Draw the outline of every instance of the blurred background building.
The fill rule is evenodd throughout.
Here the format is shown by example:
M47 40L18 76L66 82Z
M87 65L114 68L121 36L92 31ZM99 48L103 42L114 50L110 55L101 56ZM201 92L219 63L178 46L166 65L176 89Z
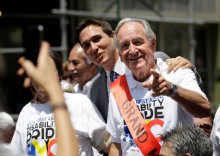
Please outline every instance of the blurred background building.
M79 21L85 18L97 18L106 20L110 22L114 28L120 19L126 17L134 17L146 19L150 22L157 36L157 49L166 52L169 56L174 57L179 55L187 58L194 63L203 80L205 92L213 105L214 111L220 103L220 96L218 95L220 91L220 0L127 0L38 0L1 0L0 5L0 62L1 70L0 74L1 86L0 95L2 106L11 113L15 114L19 113L21 109L30 99L31 95L29 91L22 88L22 80L15 75L18 68L17 59L25 50L23 37L26 30L27 26L40 24L45 27L44 38L51 43L52 49L61 52L64 59L67 59L68 52L74 43L74 31L75 27Z

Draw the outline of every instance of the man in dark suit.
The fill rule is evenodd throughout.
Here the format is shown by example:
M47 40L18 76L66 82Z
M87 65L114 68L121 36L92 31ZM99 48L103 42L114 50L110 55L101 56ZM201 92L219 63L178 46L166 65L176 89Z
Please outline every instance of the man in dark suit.
M108 108L108 96L107 79L106 74L104 70L103 69L100 73L100 75L93 83L91 87L91 90L90 97L89 97L91 100L96 106L100 112L105 122L107 122Z

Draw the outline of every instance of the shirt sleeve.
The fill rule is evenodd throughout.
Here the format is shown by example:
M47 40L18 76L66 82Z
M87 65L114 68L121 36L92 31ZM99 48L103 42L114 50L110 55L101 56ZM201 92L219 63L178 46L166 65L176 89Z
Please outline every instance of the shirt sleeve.
M189 69L180 69L176 71L176 76L178 76L178 80L177 85L179 85L184 88L187 89L194 91L200 94L207 99L207 98L205 94L201 89L202 88L200 88L195 75L193 71Z
M120 113L114 97L112 93L110 91L109 102L108 117L107 124L107 128L106 128L108 132L109 132L111 136L112 142L121 143L120 138L122 131L121 132L121 127L123 123L123 119Z

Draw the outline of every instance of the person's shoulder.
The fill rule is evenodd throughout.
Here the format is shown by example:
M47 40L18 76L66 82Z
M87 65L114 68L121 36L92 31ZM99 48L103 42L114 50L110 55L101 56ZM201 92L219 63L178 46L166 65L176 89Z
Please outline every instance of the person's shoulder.
M195 77L195 73L190 69L186 68L181 68L177 69L174 73L174 75L176 75L180 77L183 77L181 76L186 77L184 76L194 78Z
M30 102L26 104L25 104L21 110L20 114L21 113L24 113L25 112L31 108L32 108L32 103Z
M94 107L94 105L92 101L85 95L80 93L65 93L64 95L65 99L65 103L67 106L70 112L71 111L78 109L84 109L84 108L88 109Z
M162 60L164 59L158 58L156 60L156 65L158 69L158 70L163 70L167 69L168 65L167 65L166 61ZM161 72L162 71L160 71L160 72Z
M66 93L65 91L64 95L65 99L65 102L66 100L68 105L68 101L74 101L78 103L82 103L86 101L90 101L88 97L86 95L79 93Z
M64 92L64 95L65 99L74 99L72 98L76 99L80 98L84 99L88 97L87 96L81 93L72 93Z
M185 68L179 68L175 71L173 70L169 73L167 73L167 69L168 67L167 62L161 59L162 58L157 58L157 64L158 72L164 75L164 76L168 75L172 77L178 77L184 75L194 74L194 73L191 69Z
M36 114L37 111L35 111L39 109L41 110L50 111L50 105L47 103L42 104L35 102L31 101L24 106L19 114L19 119L21 116L28 119L28 115L29 116Z
M160 58L164 61L165 61L170 58L165 52L159 51L155 51L154 54L154 58L156 59Z
M17 123L21 123L21 125L24 121L25 120L29 119L30 116L34 114L31 113L34 112L34 107L33 107L31 102L30 102L26 104L21 110L18 117L17 122Z

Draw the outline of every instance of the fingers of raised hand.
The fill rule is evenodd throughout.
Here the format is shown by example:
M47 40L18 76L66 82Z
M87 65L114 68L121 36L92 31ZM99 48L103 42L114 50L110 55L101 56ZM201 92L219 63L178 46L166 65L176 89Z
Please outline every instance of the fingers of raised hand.
M24 77L24 81L23 85L25 88L29 87L31 83L31 79L30 78L34 77L34 69L35 67L31 61L27 60L23 57L19 58L18 62L21 66L22 67L18 69L17 74L20 76L27 76L25 77Z
M38 64L39 66L44 65L46 61L45 60L47 59L50 49L50 44L49 43L44 41L45 42L42 42L39 55L38 60Z
M175 71L179 69L180 68L185 68L194 69L194 65L188 60L183 57L179 56L178 57L170 59L167 60L168 68L168 73L172 71L173 70Z
M167 59L167 62L166 60L168 67L167 72L170 73L175 67L175 59L173 58L169 59Z
M153 96L163 95L166 95L169 91L169 85L167 81L162 77L160 80L160 83L156 84L152 87L153 93L154 91Z
M24 75L25 71L23 68L19 68L17 71L17 75L21 76Z
M153 87L159 83L161 78L161 75L155 70L151 70L151 75L152 73L153 77L152 83Z
M31 86L31 79L28 77L26 77L23 84L24 87L27 88Z
M158 85L152 88L154 92L159 92L160 90L160 86Z
M158 83L158 84L152 87L152 89L153 91L158 93L163 90L166 85L162 82L163 83Z

